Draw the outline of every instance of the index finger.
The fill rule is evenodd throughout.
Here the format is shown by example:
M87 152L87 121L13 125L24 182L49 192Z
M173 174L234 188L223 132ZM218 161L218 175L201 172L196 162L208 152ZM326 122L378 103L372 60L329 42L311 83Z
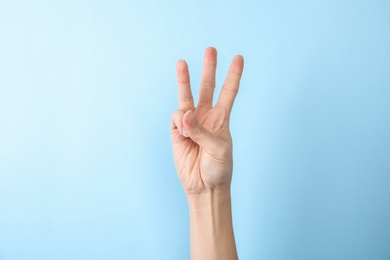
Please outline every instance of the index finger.
M176 67L178 84L178 96L179 106L181 110L186 111L190 109L194 109L194 104L193 97L191 92L190 79L187 63L183 60L179 60Z
M243 56L238 55L233 58L230 66L229 71L217 102L216 106L220 106L226 109L230 114L234 101L239 89L240 80L242 75L244 65L244 61Z

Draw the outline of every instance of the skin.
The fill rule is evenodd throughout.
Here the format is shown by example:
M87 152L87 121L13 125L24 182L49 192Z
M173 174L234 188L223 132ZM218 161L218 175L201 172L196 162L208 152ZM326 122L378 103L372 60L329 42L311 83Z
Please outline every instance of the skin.
M178 84L179 109L173 112L171 118L171 132L174 160L177 172L186 194L190 211L191 259L195 260L200 259L238 259L235 243L232 222L230 189L232 177L232 139L229 129L230 116L234 101L238 91L244 64L243 56L238 55L233 58L230 68L216 104L213 107L213 98L215 86L215 78L217 62L217 50L211 47L205 51L198 105L195 107L190 84L190 78L187 63L183 60L178 61L176 69Z

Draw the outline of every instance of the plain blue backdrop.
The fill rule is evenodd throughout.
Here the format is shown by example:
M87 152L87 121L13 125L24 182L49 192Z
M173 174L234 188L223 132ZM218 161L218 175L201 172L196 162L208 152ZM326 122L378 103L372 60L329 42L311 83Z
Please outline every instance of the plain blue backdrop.
M243 54L246 62L240 91L232 114L231 127L234 143L233 212L236 241L240 259L265 259L270 260L343 259L390 259L390 2L386 0L348 1L209 1L205 0L179 1L75 1L10 1L2 0L0 4L0 260L137 259L189 259L189 226L187 202L174 168L170 144L169 121L171 112L177 108L176 61L185 58L190 66L194 96L198 94L203 53L207 46L218 48L217 95L222 84L232 57L236 54Z

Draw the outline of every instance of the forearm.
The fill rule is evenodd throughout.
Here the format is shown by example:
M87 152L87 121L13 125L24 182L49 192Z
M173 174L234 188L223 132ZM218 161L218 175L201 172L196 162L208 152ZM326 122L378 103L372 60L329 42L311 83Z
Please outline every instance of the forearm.
M231 198L229 189L222 191L208 191L203 194L188 198L190 213L191 253L191 260L218 260L220 259L227 260L237 260L238 258L235 243L232 221Z

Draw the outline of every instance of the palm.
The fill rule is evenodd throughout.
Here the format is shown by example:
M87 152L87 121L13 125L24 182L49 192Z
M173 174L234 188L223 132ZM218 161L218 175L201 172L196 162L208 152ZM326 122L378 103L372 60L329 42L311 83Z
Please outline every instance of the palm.
M229 73L217 104L213 108L211 104L215 83L216 54L215 49L209 48L205 54L205 61L202 76L202 83L198 108L194 107L189 81L189 75L186 63L182 61L178 63L177 67L179 87L179 104L181 109L173 113L171 130L174 158L177 171L180 179L187 194L192 193L199 193L207 189L230 185L232 173L232 141L229 129L229 118L232 105L237 92L243 65L242 59L239 55L232 63ZM193 137L189 138L183 129L185 126L184 113L189 110L193 111L197 121L204 127L200 127L208 134L208 141L194 141Z
M220 184L223 184L227 182L231 179L231 165L221 160L230 158L216 158L200 146L190 138L186 138L177 131L172 131L174 157L177 170L180 179L187 192L198 193L207 188L212 188ZM216 107L207 111L195 110L195 115L205 128L227 144L230 148L232 143L229 130L225 120L221 120L222 116L225 114L223 108ZM232 154L225 154L228 156Z

